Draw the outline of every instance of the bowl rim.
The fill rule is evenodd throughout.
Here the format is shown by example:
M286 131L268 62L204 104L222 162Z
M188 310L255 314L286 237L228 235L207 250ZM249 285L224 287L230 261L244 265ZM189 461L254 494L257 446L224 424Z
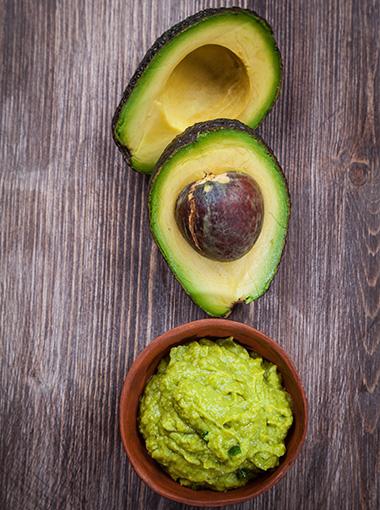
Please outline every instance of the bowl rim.
M231 320L210 318L192 321L173 328L154 338L137 356L130 367L125 378L119 400L119 426L123 447L133 468L139 477L154 491L159 495L182 504L201 507L217 507L239 503L252 499L273 487L287 472L298 456L306 436L308 423L308 401L300 377L291 359L282 347L267 335L250 325ZM154 363L156 368L158 363L167 353L170 348L176 345L202 337L215 336L211 334L197 334L198 330L205 327L214 328L224 328L230 332L225 336L232 336L239 343L239 334L253 335L256 340L263 343L278 354L286 366L294 382L300 398L301 410L301 434L291 455L279 464L269 476L268 480L248 494L240 495L232 493L249 487L249 483L242 487L222 492L207 490L196 490L185 487L174 481L180 491L194 493L194 498L190 498L185 495L173 494L153 478L148 476L141 464L140 455L136 455L130 445L127 425L130 421L127 404L134 379L139 371ZM213 501L202 499L205 493L213 495ZM136 393L137 410L143 387L141 392ZM134 427L139 435L136 416ZM152 463L158 467L158 463L149 456ZM244 346L244 341L240 342ZM170 478L168 474L164 474Z

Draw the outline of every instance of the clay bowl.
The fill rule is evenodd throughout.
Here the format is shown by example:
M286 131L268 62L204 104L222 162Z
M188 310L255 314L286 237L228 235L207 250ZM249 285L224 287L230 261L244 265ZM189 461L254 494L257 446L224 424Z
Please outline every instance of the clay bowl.
M290 359L280 346L264 334L247 325L229 320L215 319L207 319L192 322L175 328L154 339L138 356L128 373L122 390L120 404L120 426L122 441L130 461L136 472L149 487L162 496L178 502L190 505L214 507L237 503L250 499L266 491L281 479L288 470L299 452L305 437L307 425L307 403L300 379ZM276 365L282 375L284 385L292 398L294 406L294 421L286 440L287 450L278 467L250 482L244 487L223 492L208 490L194 490L183 486L171 479L159 465L148 454L143 440L138 431L137 418L139 399L148 380L155 371L160 359L167 355L171 347L200 337L215 337L219 338L233 336L236 341L259 354Z

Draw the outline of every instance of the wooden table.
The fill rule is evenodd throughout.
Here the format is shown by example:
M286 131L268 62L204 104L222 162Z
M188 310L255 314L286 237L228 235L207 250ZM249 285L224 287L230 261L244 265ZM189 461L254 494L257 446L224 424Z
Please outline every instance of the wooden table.
M158 35L178 20L206 7L232 4L253 7L272 24L285 62L281 97L258 131L276 153L288 178L293 207L287 246L278 274L269 292L253 305L237 307L230 318L248 323L274 337L291 355L302 376L310 404L310 425L305 448L290 472L274 489L253 501L233 508L242 510L379 509L379 489L379 257L380 177L379 1L283 1L119 0L107 1L2 0L0 10L1 29L0 220L0 404L0 506L1 510L110 509L179 509L185 507L160 498L139 481L123 452L118 429L118 400L123 380L138 352L156 335L184 322L205 317L176 283L149 235L146 198L149 179L128 170L111 138L111 118L123 89L143 55Z

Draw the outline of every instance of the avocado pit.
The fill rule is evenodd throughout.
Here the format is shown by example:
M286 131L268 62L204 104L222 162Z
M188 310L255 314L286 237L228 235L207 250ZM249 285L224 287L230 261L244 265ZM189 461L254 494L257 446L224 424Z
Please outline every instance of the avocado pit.
M256 182L247 174L235 171L231 171L216 175L209 173L202 179L191 183L182 190L176 202L175 213L176 222L183 236L198 253L210 259L223 262L236 260L244 256L252 248L260 233L262 225L264 208L262 195Z

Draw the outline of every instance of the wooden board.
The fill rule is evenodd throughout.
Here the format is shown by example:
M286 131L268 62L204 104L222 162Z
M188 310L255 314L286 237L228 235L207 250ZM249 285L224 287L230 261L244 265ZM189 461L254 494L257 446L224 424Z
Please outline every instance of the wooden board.
M205 316L184 293L164 263L149 235L146 201L148 179L127 169L111 138L110 120L124 88L141 58L157 36L175 22L207 6L236 5L252 7L272 24L285 62L282 95L259 131L276 153L288 177L293 206L288 242L278 274L269 292L255 304L237 307L230 318L246 322L276 338L292 357L302 376L310 403L310 426L305 448L289 474L274 489L251 502L234 507L239 510L300 509L379 509L379 440L379 234L380 200L379 38L380 4L374 0L286 1L97 0L2 0L0 10L1 112L0 135L0 508L5 510L64 509L179 509L183 507L153 494L134 474L122 449L118 428L118 399L124 377L136 354L155 336L176 325Z

